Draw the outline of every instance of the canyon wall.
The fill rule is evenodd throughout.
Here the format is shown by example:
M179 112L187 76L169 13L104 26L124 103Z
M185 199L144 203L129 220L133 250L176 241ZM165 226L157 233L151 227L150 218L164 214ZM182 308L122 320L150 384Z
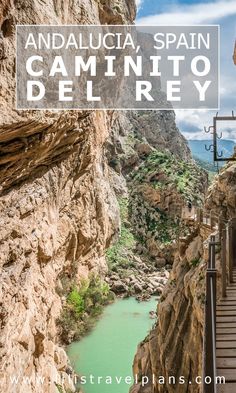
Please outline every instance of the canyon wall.
M178 243L177 239L180 232L188 232L188 228L185 224L179 225L183 207L187 206L189 197L195 203L202 203L203 193L206 186L206 174L193 161L186 141L176 126L174 111L136 111L113 113L113 124L110 135L106 145L108 161L110 168L110 179L119 201L121 209L121 237L116 239L107 252L107 261L109 268L108 281L112 290L119 295L126 296L133 295L139 300L147 300L152 295L160 294L169 274Z
M137 171L147 157L156 149L167 150L193 165L186 142L177 130L173 111L120 113L114 112L84 112L16 111L15 106L15 24L111 24L132 23L135 16L135 5L133 0L80 0L76 2L55 0L48 1L40 0L30 1L2 1L0 8L0 66L1 74L0 103L0 173L1 185L0 208L0 272L1 276L0 297L1 330L0 347L0 372L2 390L8 393L53 393L59 391L55 384L59 374L66 377L70 372L65 351L59 346L57 320L60 315L64 299L60 295L64 279L77 281L93 272L104 278L107 270L105 251L117 235L120 223L118 206L116 195L124 195L133 184L130 180L130 172ZM182 281L177 285L177 279L191 273L192 256L185 260L181 255L181 264L176 260L169 285L174 287L164 293L166 300L160 310L163 320L162 335L169 334L166 349L162 348L159 357L157 345L147 344L153 356L145 357L149 351L146 345L140 361L150 371L150 366L172 370L176 358L172 346L173 338L176 333L180 337L186 329L186 343L181 350L187 350L195 318L188 321L189 311L193 306L193 300L187 300L194 288L194 276L185 288ZM187 351L184 366L190 367L190 359L196 361L196 354L189 356ZM163 337L154 331L152 340L163 342ZM195 313L201 315L201 308L197 303ZM185 316L185 325L180 325L182 312ZM44 384L37 383L37 377L44 377ZM13 385L10 378L19 378L19 382ZM30 377L30 383L23 383L23 377ZM75 389L68 381L67 391ZM201 244L198 240L197 249L201 254ZM172 302L177 314L171 313ZM174 303L174 297L179 298L178 304ZM205 179L201 172L198 179ZM196 328L201 330L200 321ZM171 353L172 364L168 359ZM194 348L200 346L197 341ZM175 202L170 198L170 205ZM183 249L184 255L187 244Z
M114 194L107 180L107 169L103 153L103 144L108 132L106 115L101 113L92 113L84 119L77 118L70 131L63 128L72 118L59 119L63 125L54 122L51 128L48 122L43 129L54 130L55 143L51 139L40 146L37 137L31 136L31 148L27 155L29 160L30 172L26 178L24 174L27 170L24 148L21 156L19 149L15 167L14 174L21 170L24 176L20 183L9 184L10 180L14 181L14 176L7 180L7 189L0 200L1 212L1 343L2 376L7 378L3 386L6 391L12 392L8 376L33 376L32 385L27 390L40 392L36 386L34 377L42 374L45 378L45 386L54 380L57 370L62 371L66 366L66 357L64 351L55 344L57 335L56 322L61 310L61 300L56 291L61 285L60 278L66 277L77 280L88 275L89 271L95 271L103 277L106 271L104 251L118 225L118 208ZM18 125L14 128L14 124L4 128L5 137L10 139L4 144L9 151L20 143L10 138L13 132L22 137L24 130L32 130L31 125ZM27 391L25 386L20 382L19 392ZM64 137L59 141L60 127L62 127ZM71 154L67 157L67 146ZM38 163L37 170L33 166ZM46 391L44 386L42 391Z
M67 357L64 350L58 346L57 328L56 323L62 309L62 300L58 294L64 277L78 281L93 271L103 277L107 270L104 253L119 226L119 211L115 195L110 185L104 145L108 135L112 120L111 115L105 112L79 112L21 111L15 110L15 24L65 24L132 23L135 15L135 1L96 1L80 0L76 2L68 1L25 1L1 1L0 10L0 64L1 74L0 103L0 161L1 169L0 226L0 272L1 276L0 297L1 330L0 347L0 367L1 389L7 393L50 392L59 392L55 384L59 376L66 376L68 372ZM75 389L67 381L67 391ZM23 377L30 377L29 383L23 383ZM45 378L42 384L36 382L39 377ZM19 379L18 384L11 381L14 377Z
M202 375L202 354L205 294L205 277L208 254L208 239L213 230L201 224L195 226L190 236L180 239L179 249L174 262L170 277L161 297L158 307L158 320L157 324L144 341L140 344L134 361L133 370L139 377L139 384L132 387L131 393L196 393L201 391L201 385L195 384L195 378ZM236 165L231 163L224 167L214 181L207 193L205 205L206 209L210 210L218 216L227 219L235 217L236 209ZM217 254L217 263L219 286L221 277L220 254ZM141 381L142 375L149 375L149 383L142 387ZM185 384L179 383L179 377L184 376ZM175 381L169 381L169 376L175 376ZM152 380L153 373L156 377L154 384Z
M139 250L148 253L158 266L157 260L162 264L172 264L177 249L179 236L186 235L192 230L182 219L183 210L190 204L196 207L202 205L208 182L206 172L199 167L192 158L187 142L176 127L174 111L168 111L135 111L119 114L114 121L108 149L108 160L109 164L117 175L122 174L125 178L129 196L129 215L135 235L139 243ZM121 194L125 184L116 182L117 193Z

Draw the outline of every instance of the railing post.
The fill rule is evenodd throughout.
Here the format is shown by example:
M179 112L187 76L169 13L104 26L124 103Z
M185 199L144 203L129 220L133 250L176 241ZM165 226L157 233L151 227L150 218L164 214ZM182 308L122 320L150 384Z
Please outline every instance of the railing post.
M216 237L213 235L210 236L209 251L208 268L209 269L215 269L215 249L216 243L215 245Z
M213 344L215 348L216 343L213 342L214 338L212 333L215 328L215 317L212 321L211 298L211 279L215 284L216 280L216 271L212 271L208 270L206 274L206 295L205 318L205 334L204 357L204 361L203 380L204 382L206 377L211 377L212 383L210 384L204 384L203 393L215 393L214 388L214 382L216 372L215 367L216 369L215 363L216 361L215 356L215 352L213 349ZM216 290L216 285L214 285L214 293Z
M202 223L203 221L203 212L201 208L198 208L197 211L197 219L198 223Z
M232 283L233 283L233 232L232 221L230 220L228 224L228 231L227 252L228 261L229 277L229 282Z
M223 298L227 296L226 292L227 282L227 277L226 258L226 231L227 230L223 229L221 231L221 254L222 272L222 296Z
M209 244L209 253L208 266L206 274L206 292L205 315L204 347L203 350L204 355L203 362L203 380L204 382L206 377L211 377L212 384L203 383L203 393L216 393L216 292L217 272L215 268L215 236L211 236L211 240Z
M210 214L210 226L212 230L214 227L213 214L211 209Z
M222 232L224 228L224 225L221 213L218 219L218 225L219 239L223 238L222 237Z

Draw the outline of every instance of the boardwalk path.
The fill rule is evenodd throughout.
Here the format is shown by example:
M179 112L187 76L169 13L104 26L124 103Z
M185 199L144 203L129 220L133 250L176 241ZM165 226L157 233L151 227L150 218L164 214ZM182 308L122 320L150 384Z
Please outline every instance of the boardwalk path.
M234 268L233 273L233 277L234 283L228 285L227 290L227 297L219 301L217 305L216 330L216 346L217 376L225 376L226 380L226 385L217 385L217 393L236 393L236 268Z

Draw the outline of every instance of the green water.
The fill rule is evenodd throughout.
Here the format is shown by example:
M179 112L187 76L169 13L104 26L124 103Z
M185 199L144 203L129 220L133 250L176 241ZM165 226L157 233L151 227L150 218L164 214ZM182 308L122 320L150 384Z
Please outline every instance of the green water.
M131 381L130 380L124 381L115 380L115 377L120 378L124 378L128 376L132 376L132 365L134 356L139 342L143 340L151 328L155 321L149 317L149 311L156 310L157 301L154 297L148 302L143 302L139 303L133 298L118 300L114 303L106 307L102 316L91 333L79 342L73 343L68 347L68 354L75 371L81 376L87 376L87 382L82 387L84 393L128 393ZM93 385L90 381L90 375L94 376ZM98 384L97 377L103 377ZM112 385L110 378L106 379L107 376L112 377Z

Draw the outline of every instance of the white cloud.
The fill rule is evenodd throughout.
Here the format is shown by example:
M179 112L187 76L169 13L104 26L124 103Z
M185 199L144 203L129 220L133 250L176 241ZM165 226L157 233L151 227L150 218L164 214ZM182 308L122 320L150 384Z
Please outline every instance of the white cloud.
M188 132L182 132L182 133L187 140L204 140L204 137L206 141L207 137L200 132L199 133L197 132L193 134Z
M143 0L135 0L137 8L138 11L141 7L141 3L142 5Z
M212 135L209 133L205 133L204 126L208 127L213 125L213 118L217 113L213 111L203 110L188 110L190 111L182 110L176 110L176 122L181 132L185 137L186 139L191 140L197 140L212 139ZM235 122L222 122L220 130L223 131L223 138L226 139L236 140L236 126ZM191 128L194 126L199 129L199 131L191 132ZM181 125L185 122L185 130L181 130ZM186 128L189 123L189 130ZM224 115L223 113L219 115ZM230 113L227 114L230 115Z
M175 110L176 116L176 120L177 124L180 128L180 130L186 138L187 139L209 139L209 134L204 133L204 126L208 127L212 125L213 121L213 116L215 116L215 111L211 111L202 109L203 110ZM182 129L181 131L181 123L184 122L190 125L190 129L192 125L201 130L202 131L192 132L188 132L188 130L183 131Z
M221 87L220 91L221 93L221 97L226 96L230 96L235 98L236 94L236 86L234 82L233 75L229 74L231 75L221 75Z
M161 13L156 15L152 15L138 19L136 23L139 25L161 25L176 24L180 25L212 23L222 18L236 14L236 0L217 0L219 1L208 3L202 3L191 5L174 5L169 12ZM141 3L142 0L136 0L136 3Z

